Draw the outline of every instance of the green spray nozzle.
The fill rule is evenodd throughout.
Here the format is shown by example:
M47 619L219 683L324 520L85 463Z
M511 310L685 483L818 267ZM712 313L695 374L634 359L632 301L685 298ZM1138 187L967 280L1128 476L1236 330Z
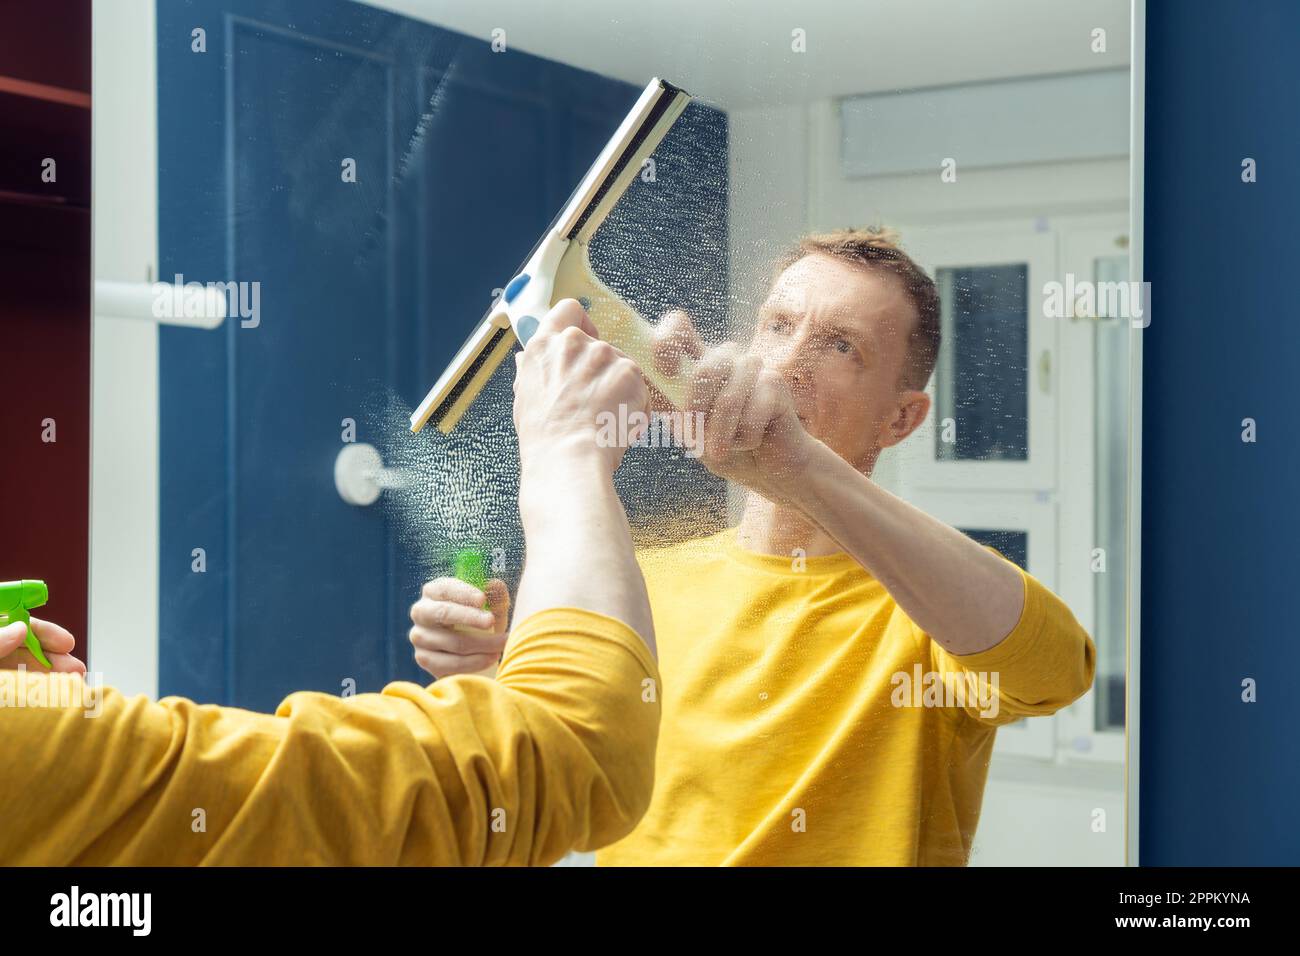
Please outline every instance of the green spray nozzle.
M39 580L20 580L0 583L0 617L4 618L6 623L21 621L26 625L26 646L36 659L47 669L52 667L35 636L30 620L29 610L44 605L48 600L48 589L45 583Z
M455 553L453 560L453 576L458 579L475 587L486 594L487 579L485 554L482 550L475 548L464 548ZM485 601L484 608L489 606Z

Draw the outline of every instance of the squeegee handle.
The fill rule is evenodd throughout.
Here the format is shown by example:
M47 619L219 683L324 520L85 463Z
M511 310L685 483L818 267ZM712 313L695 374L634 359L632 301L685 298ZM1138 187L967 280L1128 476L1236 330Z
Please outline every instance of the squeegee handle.
M696 359L682 354L675 374L667 375L655 366L655 342L653 326L622 302L605 299L599 303L605 308L591 310L591 317L604 339L620 349L638 365L647 379L673 405L679 409L684 408L695 373Z
M583 302L589 317L604 340L619 348L638 365L648 380L679 410L685 405L695 370L695 359L682 355L676 375L665 375L656 368L654 357L655 345L654 326L636 311L628 302L608 288L593 272L584 247L572 246L560 260L550 293L552 302L569 296Z
M670 376L655 368L652 360L641 366L646 377L650 382L668 401L674 408L685 411L691 383L694 378L697 360L691 356L681 355L676 374Z

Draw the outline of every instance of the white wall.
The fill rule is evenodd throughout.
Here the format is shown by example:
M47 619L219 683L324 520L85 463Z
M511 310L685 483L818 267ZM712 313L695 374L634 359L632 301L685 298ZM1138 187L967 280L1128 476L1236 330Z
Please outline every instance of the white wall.
M102 673L104 682L130 694L157 695L158 596L158 454L157 325L151 321L95 317L92 334L92 446L90 615L91 671ZM157 278L155 31L153 0L96 0L93 7L92 130L92 216L94 277L98 280L148 282Z

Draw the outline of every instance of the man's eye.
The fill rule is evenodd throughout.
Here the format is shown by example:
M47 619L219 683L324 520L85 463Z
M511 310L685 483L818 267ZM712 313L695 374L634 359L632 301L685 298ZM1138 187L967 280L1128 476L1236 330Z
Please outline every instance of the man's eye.
M771 331L775 331L779 332L784 331L789 327L789 319L779 318L768 321L768 329Z
M843 338L835 339L834 347L842 354L850 354L855 351L853 345L847 340Z

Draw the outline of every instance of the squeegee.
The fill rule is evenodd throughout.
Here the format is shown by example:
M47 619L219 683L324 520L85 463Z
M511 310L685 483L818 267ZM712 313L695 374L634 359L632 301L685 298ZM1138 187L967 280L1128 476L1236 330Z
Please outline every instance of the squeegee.
M450 433L516 342L526 346L544 314L558 301L569 297L581 301L602 338L624 351L670 401L681 408L690 370L686 357L674 378L668 378L655 372L652 353L652 326L630 305L601 282L591 267L588 247L593 236L691 100L688 93L660 79L653 78L531 253L410 418L412 432L419 432L429 420L444 434Z

